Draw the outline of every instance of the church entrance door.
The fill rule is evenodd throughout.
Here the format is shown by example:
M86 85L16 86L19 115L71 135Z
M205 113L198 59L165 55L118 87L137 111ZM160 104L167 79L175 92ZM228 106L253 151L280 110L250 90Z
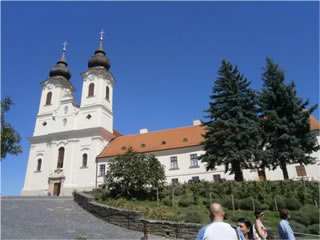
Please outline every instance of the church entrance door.
M54 183L53 196L59 196L60 194L61 183L60 182L58 183Z

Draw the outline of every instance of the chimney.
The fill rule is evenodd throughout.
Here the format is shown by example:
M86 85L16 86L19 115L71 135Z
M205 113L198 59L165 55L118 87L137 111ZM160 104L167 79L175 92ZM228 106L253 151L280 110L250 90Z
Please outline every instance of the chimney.
M195 119L197 120L193 120L193 126L198 126L202 124L200 119Z
M148 133L148 129L146 128L142 128L144 129L140 129L140 134Z

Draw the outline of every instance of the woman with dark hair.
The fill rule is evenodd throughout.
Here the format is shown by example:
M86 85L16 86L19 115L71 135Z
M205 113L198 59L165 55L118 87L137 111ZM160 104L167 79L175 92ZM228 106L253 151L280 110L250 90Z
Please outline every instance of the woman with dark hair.
M254 238L252 226L251 222L248 219L244 218L239 218L237 221L237 226L243 235L244 236L240 239L250 240L254 240Z
M262 221L264 217L264 212L261 210L257 210L254 212L256 219L256 221L253 227L254 237L258 240L266 240L267 236L267 230L263 224L262 225Z

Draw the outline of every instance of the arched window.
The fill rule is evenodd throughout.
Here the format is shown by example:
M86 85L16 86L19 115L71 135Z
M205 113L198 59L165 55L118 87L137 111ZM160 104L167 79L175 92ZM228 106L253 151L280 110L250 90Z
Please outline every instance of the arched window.
M110 101L109 100L109 95L110 91L108 85L106 88L106 100Z
M93 96L94 96L94 83L92 83L89 85L88 96L88 97Z
M38 159L37 164L37 171L41 171L41 167L42 161L41 159Z
M58 161L57 168L63 168L64 154L65 149L62 147L60 147L58 151L59 151L58 156Z
M46 101L46 105L50 105L51 103L52 96L52 92L48 92L47 94Z
M82 155L82 167L87 167L87 157L88 157L86 153Z

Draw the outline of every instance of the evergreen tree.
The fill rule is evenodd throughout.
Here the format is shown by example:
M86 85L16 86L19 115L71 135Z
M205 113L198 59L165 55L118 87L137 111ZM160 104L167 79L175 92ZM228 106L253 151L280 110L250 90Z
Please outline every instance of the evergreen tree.
M259 150L258 145L261 141L259 139L259 122L257 117L256 98L255 92L249 88L250 82L238 71L237 67L233 67L231 63L224 60L218 72L219 76L216 81L212 91L213 93L210 97L212 101L209 103L210 107L207 111L209 115L205 116L211 120L203 124L207 127L207 131L204 135L204 140L203 145L206 153L199 158L208 165L206 170L213 169L218 165L225 165L225 172L235 173L235 181L243 181L243 176L242 169L251 169L255 167L255 158L259 156Z
M1 100L1 159L4 159L8 153L16 155L22 152L20 144L20 135L14 130L10 124L5 121L5 117L4 113L8 111L13 103L13 101L8 97L4 98L6 99Z
M284 179L288 179L287 164L297 163L304 164L310 164L314 162L314 158L308 155L319 149L316 138L310 130L310 124L309 119L312 112L316 109L317 105L313 106L308 110L305 110L310 100L304 101L297 96L294 83L289 84L285 84L285 75L283 70L269 58L267 58L267 66L262 76L264 83L259 99L259 104L263 113L261 120L261 125L263 130L264 156L263 166L273 170L280 166L283 172Z

